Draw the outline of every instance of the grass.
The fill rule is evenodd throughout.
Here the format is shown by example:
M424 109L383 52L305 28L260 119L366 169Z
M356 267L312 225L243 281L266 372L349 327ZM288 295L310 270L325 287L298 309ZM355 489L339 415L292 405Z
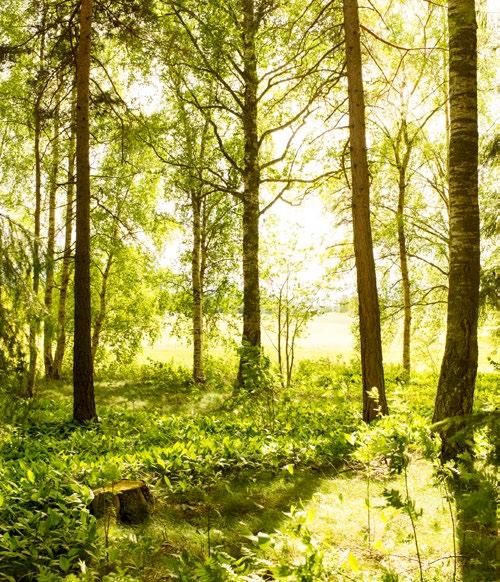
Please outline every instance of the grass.
M227 408L232 386L223 381L235 373L227 361L210 363L210 381L202 390L191 387L188 371L175 366L155 364L142 369L130 368L126 379L96 382L96 401L101 423L89 431L70 424L71 387L63 383L43 385L36 402L15 413L12 432L0 433L0 455L16 477L5 478L36 486L45 465L55 464L63 473L92 488L118 478L145 478L155 497L154 515L142 526L127 526L99 519L97 547L85 580L154 582L170 580L205 581L233 580L252 582L267 580L309 581L378 580L387 582L419 579L412 522L402 508L389 505L383 489L405 490L403 476L388 473L387 457L370 459L370 482L366 465L350 455L344 439L363 428L358 422L360 403L359 370L320 359L302 363L297 372L297 382L277 405L277 419L271 423L265 408L246 399ZM436 488L431 461L424 459L420 446L411 445L408 472L411 498L418 510L415 521L425 580L453 581L454 555L451 512L442 489ZM432 411L435 382L433 374L417 374L407 387L396 381L398 369L387 367L388 398L395 415L386 429L380 428L384 441L390 444L409 430L415 420L423 428ZM480 410L494 409L497 376L483 373L478 378L477 405ZM167 482L163 478L165 463L172 468ZM26 482L24 462L34 471ZM365 439L376 433L361 431ZM62 578L38 578L43 582Z
M158 496L154 519L141 529L141 535L149 539L164 540L159 549L147 568L140 572L143 580L167 579L178 566L179 558L183 553L202 561L221 546L234 557L241 557L243 547L250 545L248 538L260 532L274 532L286 519L284 513L301 498L306 499L313 494L317 486L317 475L306 472L286 477L282 477L269 473L243 475L223 485L214 487L207 491L199 491L177 496ZM118 527L115 533L123 532L124 528Z
M337 572L339 576L348 575L381 577L389 572L403 580L416 578L418 571L418 565L413 538L408 517L393 507L388 507L382 493L383 488L402 487L402 479L372 478L370 496L370 532L368 532L367 479L361 472L352 471L339 476L322 479L311 500L304 505L304 509L310 516L308 527L314 532L320 547L324 548L325 562L328 570ZM410 465L410 480L412 484L412 496L424 513L417 526L420 548L423 556L426 579L452 580L453 556L452 532L449 511L433 485L432 468L428 462L417 460Z
M326 358L348 362L356 358L356 342L352 332L354 322L353 316L347 313L328 312L314 318L308 325L306 331L297 341L297 359L311 359ZM186 343L165 331L156 342L145 346L139 358L139 363L145 363L148 359L158 361L172 361L179 365L191 366L191 353ZM415 369L421 372L430 371L439 372L440 357L444 344L444 335L437 341L428 345L422 342L417 329L413 341L413 356ZM479 370L492 373L494 369L489 359L499 360L499 345L495 325L485 324L479 329ZM397 364L401 361L402 341L402 334L398 332L391 342L384 346L384 361L389 364ZM274 328L272 322L264 317L263 326L263 344L267 353L274 359ZM216 357L227 356L227 346L216 345L211 348Z

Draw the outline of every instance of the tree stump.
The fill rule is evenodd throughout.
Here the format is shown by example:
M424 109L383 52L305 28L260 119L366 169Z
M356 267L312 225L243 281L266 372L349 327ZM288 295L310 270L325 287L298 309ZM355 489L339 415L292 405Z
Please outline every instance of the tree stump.
M124 523L135 524L143 522L151 512L153 500L152 496L148 487L144 481L125 480L121 480L95 490L93 499L89 507L91 513L97 518L111 514Z

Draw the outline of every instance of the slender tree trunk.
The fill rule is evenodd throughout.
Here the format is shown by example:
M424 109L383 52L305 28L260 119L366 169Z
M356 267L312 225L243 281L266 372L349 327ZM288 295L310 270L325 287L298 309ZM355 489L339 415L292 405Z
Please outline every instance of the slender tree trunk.
M434 422L457 416L466 416L472 413L478 354L477 337L480 270L480 244L478 190L478 131L477 108L477 56L476 21L474 0L448 0L450 120L449 162L450 236L450 260L446 343L435 403ZM462 447L451 438L458 427L441 430L442 442L442 460L454 458Z
M63 257L62 262L57 315L57 339L53 365L53 377L58 380L61 377L62 367L66 345L66 305L70 278L72 259L72 236L74 212L73 213L74 199L75 167L75 143L76 139L75 124L75 99L73 99L71 129L68 154L68 170L67 174L68 180L66 199L65 226L65 237Z
M238 385L244 387L245 367L257 365L260 359L261 341L261 321L259 267L259 199L260 177L258 128L257 122L258 106L257 94L258 84L255 38L258 26L255 10L254 0L242 0L243 20L244 102L242 113L244 136L243 211L243 327L242 342L243 348L240 359L238 378Z
M193 332L193 378L194 382L199 384L204 382L203 357L203 292L201 279L202 239L201 208L201 202L198 195L192 194L191 203L193 214L193 221L192 225L193 231L192 266L192 286L193 308L192 314Z
M407 170L411 152L411 144L408 139L406 121L403 119L395 150L396 163L399 175L398 184L398 203L396 216L398 240L400 265L403 296L404 319L403 322L403 345L402 362L405 378L408 381L411 373L411 328L412 316L411 293L411 284L409 274L407 248L404 215L406 201L407 181ZM402 154L399 148L404 147Z
M90 173L89 150L89 88L93 0L81 0L79 19L80 31L77 51L76 70L77 103L76 112L76 236L75 259L74 300L74 328L73 391L74 395L73 416L76 422L85 422L97 418L95 405L91 341L91 303L90 280Z
M203 303L205 288L205 283L210 251L210 241L209 224L211 209L205 196L201 200L202 215L200 241L200 286L202 294L202 318L203 316ZM204 329L202 326L202 343L204 346Z
M387 414L388 410L386 401L382 355L380 323L380 318L370 218L369 179L366 146L364 101L360 44L360 30L357 0L343 0L349 106L350 149L352 184L352 209L355 259L356 263L361 351L361 360L363 383L363 419L369 423L380 413ZM374 388L378 389L378 402L369 393Z
M44 357L45 375L47 379L53 378L53 356L52 349L54 330L53 314L52 313L54 282L55 235L56 223L56 209L57 189L59 162L59 111L56 109L54 120L54 133L52 143L52 164L49 189L48 214L47 248L46 255L46 280L44 296L45 313L44 330Z
M34 114L34 144L35 166L35 199L34 222L33 259L33 294L36 302L38 299L40 280L40 250L39 250L41 214L41 158L40 143L41 131L40 108L41 95L38 95L35 103ZM37 340L40 326L38 316L34 316L30 322L29 333L29 365L26 391L27 397L33 397L36 379L37 358L38 360Z
M286 388L290 387L289 386L290 356L290 324L291 326L290 317L290 304L288 286L287 284L286 298L285 317L285 355L286 377Z
M404 312L403 329L403 343L402 364L406 380L409 380L411 372L411 323L412 319L411 296L411 287L409 275L407 250L406 237L404 225L404 214L406 187L406 176L404 171L400 173L397 218L397 224L399 251L400 264L402 283Z
M94 325L92 337L92 362L94 363L97 350L99 345L102 328L106 317L107 307L107 288L110 274L114 258L114 252L110 250L102 276L101 287L99 295L99 306ZM118 236L118 229L115 229L113 233L113 240Z
M280 374L282 388L285 388L285 375L283 359L282 337L283 333L282 313L283 311L283 293L284 285L281 285L279 292L278 301L277 324L278 333L277 336L277 347L278 363Z
M42 172L41 161L41 146L40 142L42 129L41 124L41 103L43 95L43 88L39 87L35 98L33 116L34 114L34 146L35 168L35 199L34 222L33 259L33 289L34 301L38 302L39 287L40 281L40 252L39 247L40 241ZM28 341L29 349L29 363L26 390L26 395L31 398L34 394L38 353L37 342L40 326L38 315L32 317L29 327L29 337ZM45 56L45 7L42 1L41 12L41 34L39 52L39 75L43 71Z

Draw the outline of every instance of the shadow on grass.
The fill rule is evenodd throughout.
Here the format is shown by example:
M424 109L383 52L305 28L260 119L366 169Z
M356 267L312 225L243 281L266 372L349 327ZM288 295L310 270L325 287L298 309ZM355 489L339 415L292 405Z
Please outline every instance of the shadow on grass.
M495 470L498 466L498 436L500 432L500 413L496 411L472 415L450 439L448 446L460 451L458 469L447 481L456 504L456 532L458 547L459 563L463 582L481 582L496 581L500 579L499 547L497 532L497 492ZM478 439L482 440L483 450L474 456L469 445Z
M183 494L163 495L161 491L157 491L157 504L152 519L137 531L137 538L150 540L157 549L154 553L150 552L145 564L140 551L133 557L130 553L130 546L122 548L121 561L129 559L135 562L132 568L140 568L143 580L171 579L169 573L177 571L183 560L182 555L204 561L216 547L238 559L251 544L247 536L263 532L271 534L287 520L285 513L294 505L307 504L326 475L317 471L304 471L291 474L265 472L257 474L246 473L206 490L191 490Z
M95 382L95 394L96 404L98 415L103 407L118 410L158 410L172 414L182 414L196 409L205 412L216 410L220 407L227 396L225 392L207 391L202 391L185 382L171 383L159 382L121 381ZM44 385L39 392L40 396L57 401L70 401L72 397L72 386L65 382L57 382L53 381Z

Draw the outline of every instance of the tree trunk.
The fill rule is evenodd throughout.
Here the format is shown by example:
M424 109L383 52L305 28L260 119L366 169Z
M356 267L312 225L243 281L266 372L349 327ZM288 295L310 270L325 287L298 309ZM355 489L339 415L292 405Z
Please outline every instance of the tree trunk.
M280 374L281 384L282 388L286 388L282 348L283 322L282 324L283 312L283 297L284 283L280 288L278 297L277 326L277 346L278 366Z
M404 224L404 210L406 189L405 178L404 174L401 174L399 184L398 208L397 213L397 224L400 266L402 282L404 315L403 326L403 342L402 363L406 381L409 380L411 372L411 323L412 319L411 298L411 289L409 276L407 250L406 239Z
M99 345L102 328L106 316L107 304L107 287L110 273L114 257L114 252L110 250L106 263L105 268L102 274L101 289L99 295L99 307L95 321L92 337L92 362L95 363L95 356ZM113 241L118 236L118 230L116 227L113 233Z
M40 229L41 205L41 158L40 143L41 131L40 108L41 95L37 95L34 111L34 144L35 166L35 199L34 222L33 257L33 292L35 303L38 299L40 278L40 262L39 251ZM40 326L39 324L38 315L34 315L30 321L29 332L29 365L26 391L26 395L31 398L34 394L36 378L37 356L37 340Z
M476 21L474 0L448 0L450 121L449 162L450 236L450 258L447 326L446 341L435 403L434 422L457 416L466 416L472 413L478 354L477 335L479 298L480 244L478 192L478 132L477 109L477 58ZM442 442L442 459L447 460L456 456L462 447L451 438L457 426L441 430Z
M35 168L35 199L34 222L33 259L33 292L35 304L38 300L40 276L40 260L39 251L41 208L41 150L40 141L42 128L41 125L41 103L43 95L43 89L39 87L35 98L34 109L34 146ZM29 364L26 391L27 397L33 397L35 388L37 360L38 359L37 340L40 326L38 315L33 315L30 322L28 343L29 347ZM38 73L41 74L43 70L45 55L45 7L42 2L41 11L41 33L39 53L39 68Z
M80 27L76 64L77 105L76 110L76 166L77 170L76 189L76 237L75 260L74 301L74 328L73 391L74 395L73 414L75 422L85 422L97 418L94 395L93 371L91 343L91 302L90 279L90 173L89 150L89 88L92 16L93 0L81 0L79 19Z
M398 240L400 265L403 296L404 319L403 322L403 344L402 363L406 382L410 379L411 369L411 325L412 317L411 294L411 286L409 274L407 248L404 215L406 201L407 179L407 170L411 152L412 145L408 138L406 122L403 118L395 150L395 159L399 175L398 184L398 203L396 216ZM399 148L404 147L402 154Z
M360 30L357 0L343 0L349 106L349 118L352 190L352 206L354 245L357 279L361 352L361 361L363 384L363 419L367 422L372 421L379 413L387 414L388 410L386 402L381 343L380 318L370 218L369 177L366 147L364 102L360 44ZM373 398L369 392L375 387L378 392L378 399Z
M193 378L194 382L199 384L204 382L203 358L203 301L202 276L202 236L201 213L201 202L199 196L192 194L191 203L193 214L193 221L192 225L193 231L192 266L192 286L193 308L192 314L193 330Z
M46 255L46 280L44 298L45 311L44 332L44 357L45 375L47 379L53 379L53 358L52 349L54 330L53 314L52 313L54 282L55 233L56 225L56 206L59 160L59 111L56 109L54 120L54 133L52 143L52 164L49 189L48 214L47 248Z
M258 84L255 39L258 23L255 11L254 0L242 0L243 22L244 100L242 114L244 135L243 210L243 321L242 348L238 377L238 385L243 387L245 383L245 367L258 365L260 359L261 339L260 289L259 272L259 195L260 181L259 148L257 117L258 107L257 94Z
M57 321L57 328L58 332L53 364L53 377L58 380L61 377L62 367L66 345L66 304L70 277L72 257L72 250L71 246L72 242L74 193L75 169L75 142L76 138L75 127L75 98L73 102L71 121L71 130L68 155L68 180L66 202L65 225L65 238L60 280Z

